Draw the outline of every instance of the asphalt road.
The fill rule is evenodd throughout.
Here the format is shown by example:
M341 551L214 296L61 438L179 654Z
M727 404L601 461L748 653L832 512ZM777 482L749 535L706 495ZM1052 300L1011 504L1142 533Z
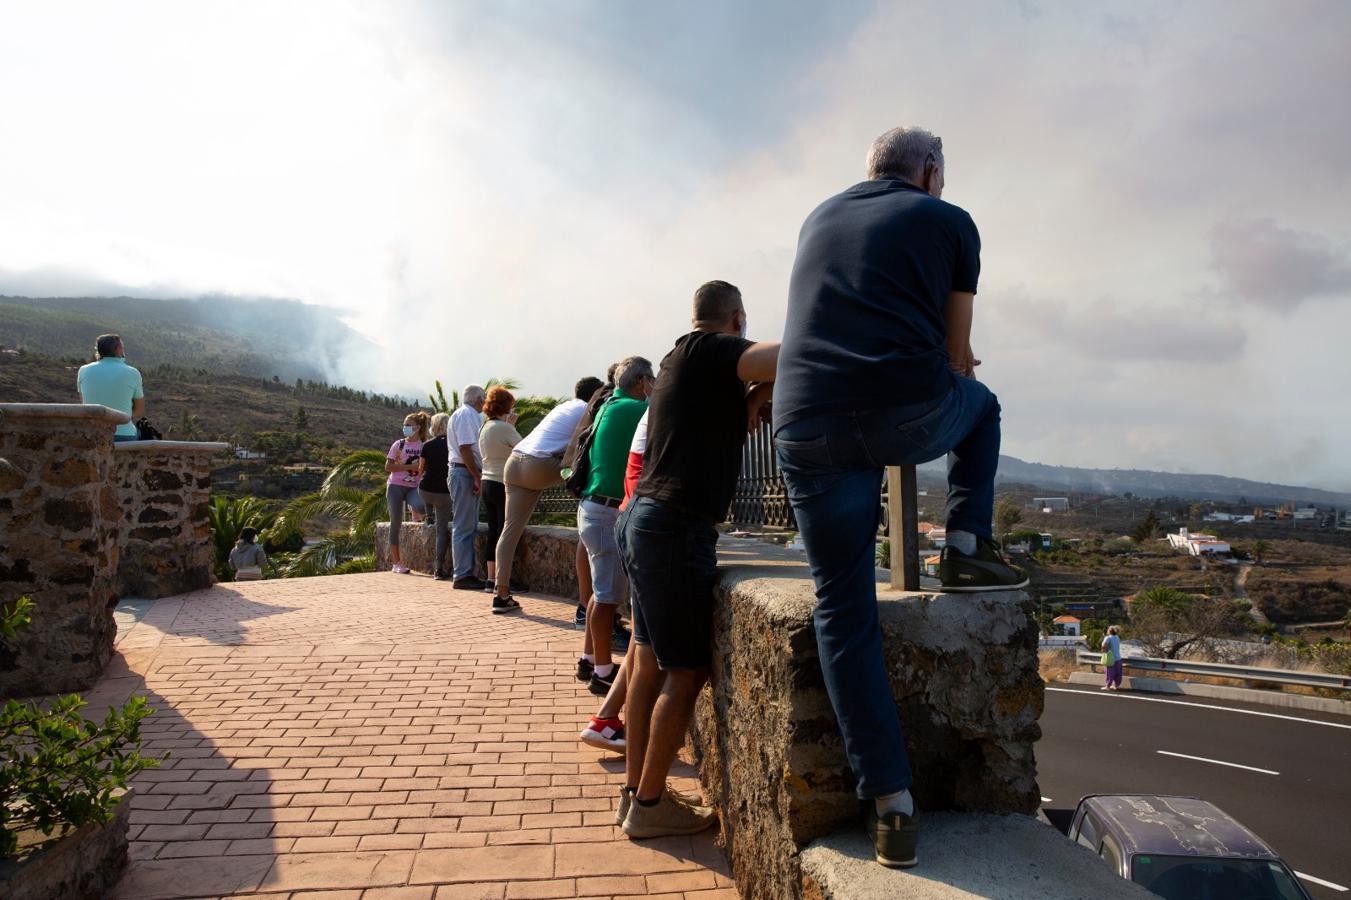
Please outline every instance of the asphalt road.
M1090 793L1184 794L1210 800L1267 840L1296 872L1333 884L1332 888L1304 878L1304 887L1316 898L1351 899L1351 833L1351 717L1200 698L1177 699L1139 693L1106 694L1092 687L1048 686L1037 757L1044 812L1054 825L1066 830L1079 798Z

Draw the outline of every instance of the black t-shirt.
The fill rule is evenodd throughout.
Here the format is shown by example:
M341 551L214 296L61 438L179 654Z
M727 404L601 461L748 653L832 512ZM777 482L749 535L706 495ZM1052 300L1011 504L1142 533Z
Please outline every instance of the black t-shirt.
M433 493L449 493L448 480L449 452L445 434L431 439L424 444L421 451L422 458L425 462L424 474L419 485L421 490Z
M950 292L976 292L979 269L980 238L973 220L965 211L901 180L881 179L861 183L825 201L810 214L802 227L790 284L785 333L779 357L774 398L775 427L826 412L844 410L864 411L922 402L945 393L951 382L944 313Z
M634 495L656 499L714 523L725 520L740 469L747 432L746 386L736 374L738 360L752 342L732 335L696 331L681 337L661 363L659 379L649 400L647 444L643 470Z

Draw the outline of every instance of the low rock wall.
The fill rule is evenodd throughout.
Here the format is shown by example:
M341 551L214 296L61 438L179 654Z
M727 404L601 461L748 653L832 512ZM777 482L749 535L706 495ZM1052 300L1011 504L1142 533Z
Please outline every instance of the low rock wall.
M0 861L0 896L10 900L99 900L109 895L126 867L128 856L128 838L131 792L126 791L108 822L88 824L63 836L54 836L28 852L24 859Z
M798 899L802 881L799 852L802 845L843 828L858 828L860 806L819 665L812 619L814 592L802 555L767 545L723 540L712 687L700 700L692 733L706 793L720 810L727 849L742 897ZM920 809L1031 814L1040 802L1033 751L1043 700L1030 598L1020 592L957 595L878 592L887 666L915 777L913 791Z
M140 441L114 444L111 480L117 499L119 530L118 588L120 595L154 599L208 587L213 583L213 550L208 516L211 456L225 448L225 444L169 441Z
M75 404L0 404L0 606L27 595L35 602L33 622L13 640L0 640L0 698L82 690L93 684L111 655L115 629L112 610L120 594L155 598L211 584L211 547L207 513L209 455L226 445L164 441L113 443L113 430L128 417L103 406Z
M113 429L127 417L105 407L64 404L0 404L0 605L8 606L24 595L34 600L33 622L11 640L0 639L0 698L75 691L92 685L111 655L115 629L111 610L117 599L117 499L110 480Z
M512 579L526 584L533 591L576 600L578 592L575 564L578 537L575 529L549 526L529 526L519 543L513 563ZM400 532L400 552L404 564L415 571L431 574L435 569L435 529L429 525L404 522ZM389 522L376 525L376 570L387 571L391 566L389 551ZM479 525L476 541L477 576L486 577L484 564L487 530L485 525ZM447 551L447 566L451 554Z

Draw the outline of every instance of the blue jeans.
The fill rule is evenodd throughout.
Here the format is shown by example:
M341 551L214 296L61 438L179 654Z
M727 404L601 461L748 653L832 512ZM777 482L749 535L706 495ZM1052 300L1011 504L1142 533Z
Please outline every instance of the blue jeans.
M1000 407L993 393L976 381L954 376L950 392L935 400L873 412L840 412L784 425L775 436L776 449L816 587L815 629L825 684L835 710L860 798L874 798L910 787L912 775L884 661L876 597L875 548L884 466L922 463L948 453L947 528L992 536L993 488L1000 443Z
M626 585L616 537L616 523L620 515L620 510L587 500L578 503L578 534L587 554L591 572L593 596L596 604L617 605L622 600Z
M451 468L448 481L452 497L452 509L453 515L451 547L454 580L475 575L475 542L479 517L479 496L473 492L474 478L466 468L456 466Z

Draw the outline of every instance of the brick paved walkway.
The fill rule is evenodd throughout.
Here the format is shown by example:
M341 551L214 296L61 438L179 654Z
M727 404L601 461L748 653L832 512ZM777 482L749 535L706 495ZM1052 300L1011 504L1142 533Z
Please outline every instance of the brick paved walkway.
M131 821L132 861L114 896L122 899L243 896L282 898L616 898L630 896L730 900L736 896L712 835L632 843L613 825L614 802L622 776L622 761L579 744L574 738L597 702L571 674L581 634L573 629L571 601L525 596L523 616L491 616L486 595L459 591L425 577L372 574L225 585L152 603L118 641L119 655L90 694L91 713L134 692L146 694L158 712L145 724L146 752L172 752L164 767L139 776ZM684 765L676 785L695 791L692 767Z

